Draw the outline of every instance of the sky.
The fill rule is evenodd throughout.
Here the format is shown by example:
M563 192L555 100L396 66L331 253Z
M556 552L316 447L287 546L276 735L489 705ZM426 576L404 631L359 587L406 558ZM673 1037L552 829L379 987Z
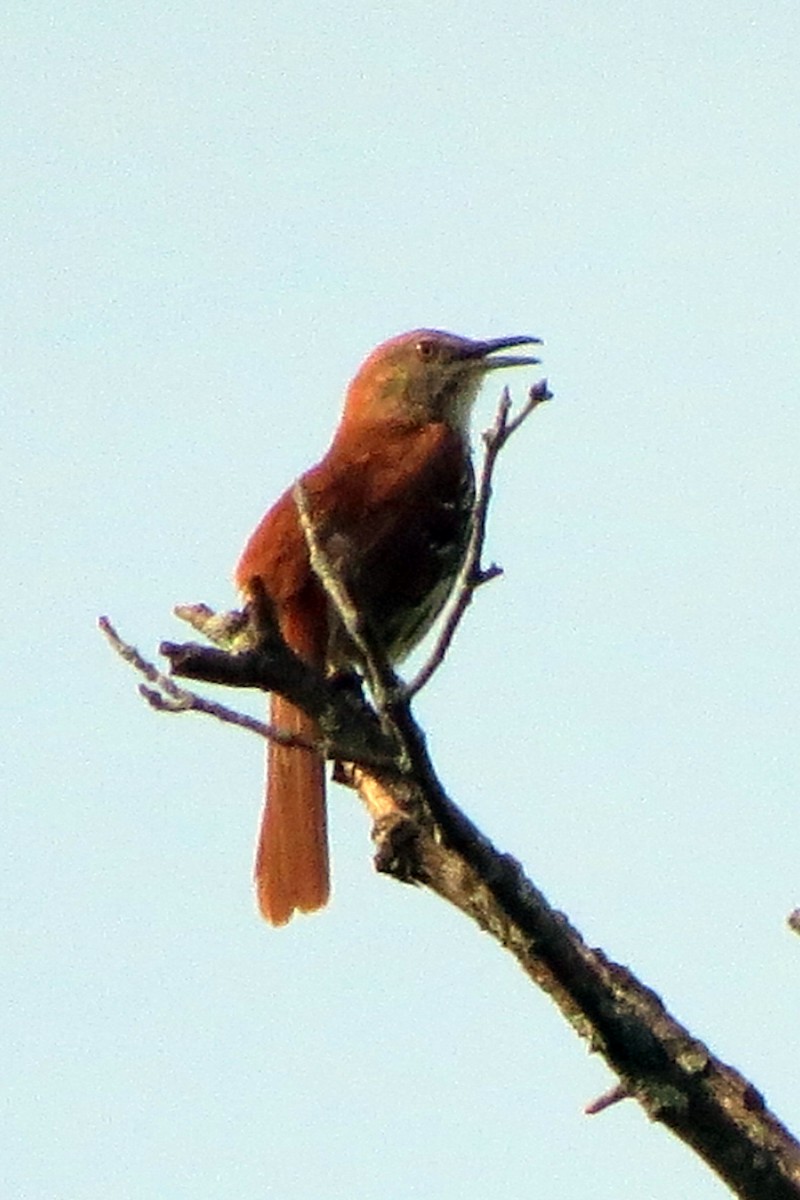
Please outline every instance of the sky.
M800 10L792 3L463 3L359 5L300 0L55 5L11 0L0 45L2 454L4 719L0 947L5 1107L0 1190L10 1200L142 1200L484 1198L716 1198L728 1193L697 1159L627 1101L591 1119L581 1110L614 1080L497 945L432 896L374 874L368 822L351 792L330 788L335 895L329 909L275 932L256 917L250 878L264 751L256 738L202 718L153 714L95 629L102 613L147 655L186 632L170 613L175 602L236 603L230 572L250 530L285 486L325 451L348 378L377 341L427 325L474 337L539 334L553 398L517 435L500 460L486 554L506 572L478 596L446 662L416 705L442 778L452 796L606 954L632 968L700 1039L747 1075L786 1124L800 1129L800 941L785 926L798 892L800 486L798 481ZM476 406L475 431L489 424L498 395L492 380ZM518 402L537 373L507 376ZM262 697L221 696L260 716Z

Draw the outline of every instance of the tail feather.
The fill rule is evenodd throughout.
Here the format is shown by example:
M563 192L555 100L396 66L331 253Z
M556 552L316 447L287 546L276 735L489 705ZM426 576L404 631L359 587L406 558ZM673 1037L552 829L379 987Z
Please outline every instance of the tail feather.
M268 746L266 800L258 840L254 874L260 911L266 920L276 926L287 923L295 911L311 912L326 905L330 890L326 819L324 763L315 752L270 742ZM320 734L314 720L276 693L271 701L271 722L277 728L315 740Z

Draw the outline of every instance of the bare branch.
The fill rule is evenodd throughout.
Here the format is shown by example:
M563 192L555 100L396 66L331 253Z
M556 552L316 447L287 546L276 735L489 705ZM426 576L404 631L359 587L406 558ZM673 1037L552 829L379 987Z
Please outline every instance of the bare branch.
M495 466L500 451L511 436L540 404L552 398L545 379L531 388L526 403L513 420L509 420L511 409L510 395L507 387L503 390L493 425L483 436L485 452L472 515L472 528L465 558L454 587L452 602L441 626L440 632L431 654L415 676L403 689L403 697L409 701L425 686L443 661L477 588L502 574L502 569L495 564L483 569L481 562L485 540L488 508L492 492L492 483Z
M207 699L180 686L122 640L108 618L102 617L97 623L116 652L156 687L140 687L140 693L152 708L165 712L199 712L282 744L312 750L334 760L346 759L377 773L393 768L398 754L398 741L392 730L384 727L358 690L327 679L292 652L277 634L276 642L260 640L260 635L251 628L246 638L258 648L231 653L192 643L163 642L158 649L169 661L172 675L230 687L280 692L317 720L323 737L318 743L289 733ZM226 614L234 625L240 614ZM225 625L225 616L219 616L220 628Z
M542 403L552 399L552 393L548 390L547 379L538 382L530 388L527 400L517 415L511 420L505 420L501 429L496 432L501 439L501 445L505 443L517 430L536 408Z
M378 643L347 587L341 570L321 542L302 482L298 480L293 489L293 497L308 548L311 566L329 598L355 649L365 673L367 682L379 713L386 711L398 689L399 681L386 655Z
M532 389L527 405L510 420L510 400L505 392L493 427L485 436L486 451L469 550L455 602L456 617L448 616L431 659L407 689L397 689L395 676L381 655L319 542L302 488L295 495L314 567L364 658L365 670L385 708L377 714L354 689L336 687L285 646L266 597L255 597L248 632L237 623L237 613L220 618L200 605L189 622L236 652L193 645L162 645L175 674L229 685L279 691L319 721L327 755L341 761L336 777L358 789L373 817L377 869L404 882L422 884L460 909L512 954L532 981L549 995L570 1024L608 1064L619 1081L586 1109L595 1113L627 1097L637 1100L650 1118L668 1128L698 1154L738 1196L753 1200L800 1200L800 1145L764 1104L763 1097L747 1079L723 1062L668 1013L659 997L628 970L587 945L564 914L554 909L513 858L499 852L445 793L427 753L424 736L411 716L409 700L441 662L475 586L498 568L482 571L480 565L494 461L508 438L549 394L545 382ZM209 703L181 689L120 639L104 618L100 626L117 651L154 685L155 706L183 712L187 706L207 712ZM793 913L789 925L800 929L800 915ZM267 726L255 731L270 737Z
M134 646L122 640L109 618L102 616L98 618L98 626L115 651L136 670L151 682L156 684L162 693L175 701L174 709L182 708L187 709L191 707L192 694L179 687L172 679L162 673L150 662L144 658Z
M235 611L219 614L204 604L180 604L173 609L174 615L187 623L214 645L221 649L232 652L251 647L253 640L253 632L249 612Z
M143 684L139 686L139 693L154 710L167 713L197 712L210 716L224 723L240 727L261 737L281 744L320 752L322 747L299 735L289 733L177 685L171 677L165 675L141 655L135 647L123 641L114 627L105 616L98 619L99 627L117 653L156 687L150 688Z
M555 910L510 856L499 853L443 793L421 745L405 748L414 763L402 786L390 789L401 811L377 820L374 835L378 848L375 866L403 881L420 882L462 910L512 954L532 980L552 998L574 1029L605 1059L620 1081L586 1111L596 1112L628 1096L638 1101L651 1119L662 1124L684 1141L740 1196L752 1200L798 1200L800 1196L800 1144L766 1107L762 1095L740 1073L715 1057L709 1049L668 1013L659 997L628 970L587 945L562 913ZM435 819L416 816L421 808Z
M594 1100L585 1106L584 1111L585 1115L596 1115L619 1102L630 1097L630 1093L627 1087L623 1084L616 1084Z

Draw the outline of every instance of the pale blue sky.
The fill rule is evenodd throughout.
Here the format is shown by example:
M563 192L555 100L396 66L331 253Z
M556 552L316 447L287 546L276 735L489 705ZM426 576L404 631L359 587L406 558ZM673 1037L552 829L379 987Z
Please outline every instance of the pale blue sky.
M0 54L4 451L0 498L5 520L3 900L4 1088L0 1191L11 1200L235 1200L244 1195L280 1200L477 1200L719 1197L728 1193L690 1155L627 1103L591 1120L580 1112L612 1079L501 951L440 902L372 874L367 822L349 792L331 790L335 894L330 911L275 933L256 918L248 879L261 790L261 746L243 733L147 711L92 626L104 611L145 651L183 632L169 612L177 600L232 605L231 568L249 531L279 490L326 448L346 381L372 344L409 327L434 325L472 336L539 333L555 398L510 445L499 472L488 552L507 572L478 599L445 667L418 704L446 785L472 816L605 951L636 969L698 1036L748 1074L787 1123L800 1129L800 945L783 923L798 902L799 428L800 9L787 3L387 3L43 4L7 6ZM476 427L488 423L496 394L481 398ZM516 372L518 397L534 376Z

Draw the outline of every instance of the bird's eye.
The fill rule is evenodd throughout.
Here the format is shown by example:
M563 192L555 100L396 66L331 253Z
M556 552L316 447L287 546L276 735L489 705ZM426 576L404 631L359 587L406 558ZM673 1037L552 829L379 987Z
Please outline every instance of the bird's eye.
M421 361L426 362L432 361L436 357L437 351L437 346L435 341L431 339L422 339L416 343L416 351L418 356Z

